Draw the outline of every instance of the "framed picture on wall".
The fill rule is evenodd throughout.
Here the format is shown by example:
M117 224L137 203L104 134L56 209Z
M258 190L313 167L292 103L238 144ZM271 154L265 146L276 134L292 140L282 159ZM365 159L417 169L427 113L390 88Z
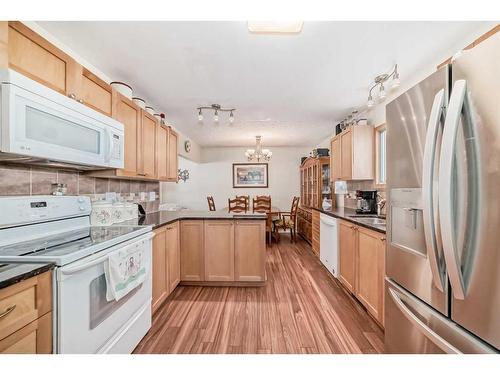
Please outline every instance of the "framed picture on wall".
M233 188L268 188L268 163L233 163Z

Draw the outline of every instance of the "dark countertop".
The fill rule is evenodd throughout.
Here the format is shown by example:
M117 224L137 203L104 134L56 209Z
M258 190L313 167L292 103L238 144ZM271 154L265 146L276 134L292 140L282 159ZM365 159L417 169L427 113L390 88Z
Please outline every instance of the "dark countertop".
M330 210L322 210L324 209L312 208L315 210L330 216L348 221L360 226L364 227L368 229L376 231L380 233L386 233L386 225L373 225L357 220L359 219L351 216L356 214L356 210L348 208L342 207L338 208L333 208Z
M29 278L50 270L54 268L54 264L50 263L0 263L0 289L5 288L16 283L20 282Z
M162 226L167 225L180 220L266 220L266 214L250 213L229 213L225 211L195 211L185 210L183 211L160 211L146 214L146 216L138 218L139 219L130 220L115 224L116 225L140 225L151 226L155 229Z

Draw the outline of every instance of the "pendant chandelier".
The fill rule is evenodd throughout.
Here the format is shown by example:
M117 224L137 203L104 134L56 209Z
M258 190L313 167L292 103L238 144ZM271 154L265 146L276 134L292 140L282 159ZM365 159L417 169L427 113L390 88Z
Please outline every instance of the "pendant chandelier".
M269 161L270 160L272 156L272 152L268 149L262 149L262 145L261 143L262 137L260 136L256 136L256 145L255 149L247 149L245 153L246 158L247 157L248 162L255 161L260 162L261 160L265 161Z

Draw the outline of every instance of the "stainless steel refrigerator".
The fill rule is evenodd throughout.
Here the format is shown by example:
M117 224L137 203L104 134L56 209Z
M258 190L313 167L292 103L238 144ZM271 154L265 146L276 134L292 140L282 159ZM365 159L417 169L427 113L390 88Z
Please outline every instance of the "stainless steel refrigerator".
M387 353L477 353L498 352L500 348L500 33L458 56L450 65L440 69L387 105L387 179L388 207L385 301L385 344Z

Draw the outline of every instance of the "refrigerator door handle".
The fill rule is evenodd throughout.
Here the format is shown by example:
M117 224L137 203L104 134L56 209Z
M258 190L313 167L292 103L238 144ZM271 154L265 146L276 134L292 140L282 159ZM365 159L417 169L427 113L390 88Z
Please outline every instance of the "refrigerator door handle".
M440 268L438 254L441 243L440 233L438 232L439 224L439 216L436 207L435 201L436 195L434 190L436 152L441 120L443 116L445 92L442 88L435 96L430 114L425 143L423 159L422 182L423 218L423 226L428 257L434 285L439 291L444 292L444 287L443 274Z
M423 335L447 354L461 354L462 352L447 341L441 337L429 327L414 313L411 310L407 305L402 299L397 291L389 287L389 293L392 299L398 308L403 314Z
M465 80L457 80L454 84L450 99L444 127L442 148L439 169L439 211L444 258L454 297L461 300L465 299L465 283L461 269L461 265L453 229L453 195L452 191L453 183L453 173L455 149L457 135L463 110L469 111L467 93L467 85Z

